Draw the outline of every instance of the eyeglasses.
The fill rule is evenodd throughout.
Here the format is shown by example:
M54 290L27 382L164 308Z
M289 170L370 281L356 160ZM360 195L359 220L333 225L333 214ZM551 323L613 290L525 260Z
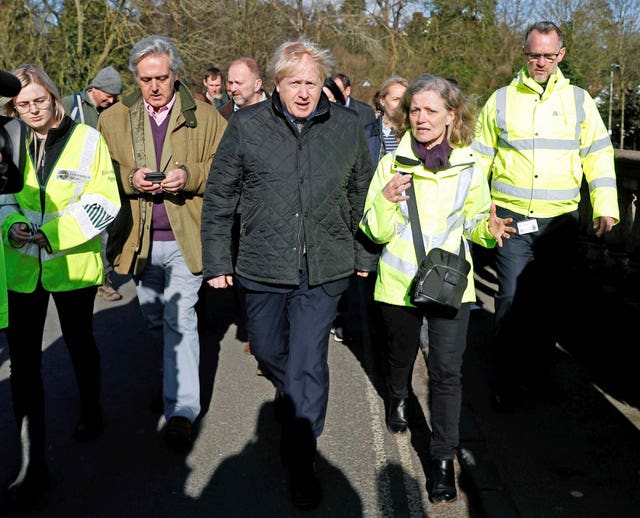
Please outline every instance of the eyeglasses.
M51 97L43 97L31 101L27 101L15 103L15 109L20 113L28 113L31 109L31 105L33 105L39 110L43 110L49 108L51 104Z
M527 57L528 61L538 61L542 56L546 62L550 63L555 62L562 50L562 48L558 53L552 54L529 53L525 53L526 57Z

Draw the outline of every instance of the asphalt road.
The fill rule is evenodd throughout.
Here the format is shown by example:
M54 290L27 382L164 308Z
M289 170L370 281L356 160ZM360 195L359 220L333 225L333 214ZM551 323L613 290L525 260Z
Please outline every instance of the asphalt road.
M72 436L77 417L78 397L70 362L58 328L54 306L50 309L43 354L47 420L47 456L54 487L25 510L12 507L3 494L0 498L0 516L110 517L245 516L294 516L300 513L290 504L286 474L278 460L279 431L272 413L273 388L265 378L256 375L255 359L243 352L243 343L235 338L236 327L225 308L231 302L221 295L216 321L218 329L203 342L201 376L205 412L192 451L184 457L168 451L158 432L163 420L150 411L149 404L157 374L157 352L148 347L132 281L119 287L124 299L115 303L96 298L95 330L102 356L103 382L103 404L106 417L106 432L95 443L77 444ZM309 516L436 516L426 496L424 467L427 441L427 419L417 398L414 402L412 432L398 437L388 433L384 425L384 408L371 355L362 349L330 341L331 389L326 428L319 441L318 472L326 493L323 504ZM10 401L8 353L4 337L0 338L0 482L5 488L18 471L19 458ZM463 489L459 500L438 515L454 517L480 516ZM425 398L425 379L416 385L421 398Z
M318 472L326 493L322 505L307 516L384 517L408 516L445 517L636 517L640 509L640 433L630 420L612 405L593 382L590 370L568 353L559 350L556 367L564 391L555 402L536 403L512 415L497 414L488 406L485 350L490 314L486 307L472 312L469 347L465 363L465 398L458 469L460 497L453 505L437 509L429 503L424 483L429 428L427 374L421 357L417 360L413 378L416 398L410 402L410 432L398 437L388 433L384 425L384 408L375 351L361 344L330 343L331 388L326 427L319 441ZM256 375L256 362L244 352L229 310L229 294L217 297L216 329L202 341L201 374L204 413L192 451L186 457L167 451L159 433L163 420L148 408L157 374L158 352L148 346L133 285L129 280L119 288L125 299L115 303L96 298L95 329L102 356L105 434L92 444L77 444L72 437L77 418L78 398L70 363L53 309L48 320L43 353L47 419L47 456L54 486L25 509L17 509L0 495L0 516L105 517L300 516L289 502L287 479L278 459L279 432L272 411L273 388L265 378ZM8 352L3 334L0 338L0 484L5 488L17 472L19 461L10 397Z

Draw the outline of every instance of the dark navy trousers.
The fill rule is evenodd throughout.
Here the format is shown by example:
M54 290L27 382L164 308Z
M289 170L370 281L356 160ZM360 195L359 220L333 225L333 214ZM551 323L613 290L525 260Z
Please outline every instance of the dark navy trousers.
M582 261L578 253L578 241L579 221L577 212L571 212L552 218L537 218L538 231L522 235L515 233L500 247L495 248L495 266L498 283L498 291L495 297L495 338L493 350L496 371L492 375L494 384L518 385L523 382L523 377L541 380L548 376L556 341L568 330L571 334L571 323L579 322L583 317L580 312L583 305L578 294L584 291L580 274ZM497 215L502 218L513 217L514 225L526 217L498 206Z
M334 290L335 286L308 286L306 271L302 271L300 286L287 288L279 287L261 289L257 284L239 279L244 292L247 321L247 329L252 353L256 358L263 373L274 385L279 396L288 396L293 403L296 419L308 420L315 438L322 433L326 415L329 387L328 348L329 332L335 317L341 292Z

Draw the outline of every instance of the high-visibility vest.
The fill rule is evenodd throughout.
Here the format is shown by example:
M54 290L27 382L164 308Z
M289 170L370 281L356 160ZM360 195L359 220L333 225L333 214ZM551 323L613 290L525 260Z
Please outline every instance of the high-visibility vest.
M382 194L383 188L397 172L410 175L414 188L426 253L433 248L438 247L457 253L461 245L465 247L465 257L472 265L472 259L466 238L486 247L494 247L496 242L488 229L488 220L491 203L487 181L481 170L475 168L473 153L469 147L453 149L449 159L451 167L435 172L426 169L411 149L411 135L408 131L402 138L396 151L385 155L379 163L369 188L365 204L364 213L360 226L364 233L375 242L384 245L378 264L374 297L376 301L395 305L410 306L409 289L417 268L417 260L406 200L398 203L388 201ZM468 285L463 297L464 302L475 301L475 296L472 267L468 277Z
M103 269L100 234L116 216L121 205L114 170L105 140L98 131L86 125L76 123L45 184L40 187L31 155L27 160L24 189L17 194L0 196L0 219L2 227L8 290L29 293L34 291L40 278L43 288L49 291L67 291L103 283ZM24 222L34 231L41 230L48 239L50 250L30 242L22 246L14 246L8 235L10 227L17 222Z
M478 157L478 162L490 180L492 198L496 204L528 217L549 218L577 210L583 173L587 181L593 208L593 217L610 216L619 219L613 149L610 138L594 101L586 91L570 84L559 70L549 78L546 88L529 78L525 66L509 85L498 89L490 97L480 112L473 148Z

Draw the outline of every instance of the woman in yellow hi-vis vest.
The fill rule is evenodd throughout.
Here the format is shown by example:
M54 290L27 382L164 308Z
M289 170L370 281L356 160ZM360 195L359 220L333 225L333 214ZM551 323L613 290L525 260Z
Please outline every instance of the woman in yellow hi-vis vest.
M103 427L100 399L100 357L93 333L93 307L97 289L103 282L100 234L115 217L120 209L119 195L109 151L101 134L87 125L74 123L64 112L58 90L44 71L35 65L23 65L12 71L20 80L23 89L4 107L8 115L21 118L28 126L28 157L22 190L16 194L0 196L0 211L6 266L10 320L7 332L11 366L12 399L22 451L22 467L8 491L16 498L30 498L48 486L48 470L45 462L44 397L41 373L41 346L50 295L54 298L64 339L70 354L80 394L81 412L75 435L78 440L91 440L100 435Z
M430 464L427 477L429 500L436 505L445 505L457 499L454 461L459 444L459 425L462 396L462 369L471 304L475 299L472 260L467 239L486 247L501 246L515 229L509 226L512 220L497 218L491 202L488 182L477 167L470 149L474 118L471 102L453 81L424 73L409 85L403 97L401 108L404 118L400 130L403 134L396 150L385 155L379 162L369 188L360 227L367 236L383 247L378 264L374 296L386 329L385 359L387 394L387 427L391 433L405 433L409 426L409 400L412 392L411 375L424 328L428 341L429 402L431 437L429 442ZM471 265L460 309L454 314L433 307L413 305L409 293L419 263L415 245L421 238L426 252L438 247L462 255ZM415 206L415 216L407 203L411 196Z

